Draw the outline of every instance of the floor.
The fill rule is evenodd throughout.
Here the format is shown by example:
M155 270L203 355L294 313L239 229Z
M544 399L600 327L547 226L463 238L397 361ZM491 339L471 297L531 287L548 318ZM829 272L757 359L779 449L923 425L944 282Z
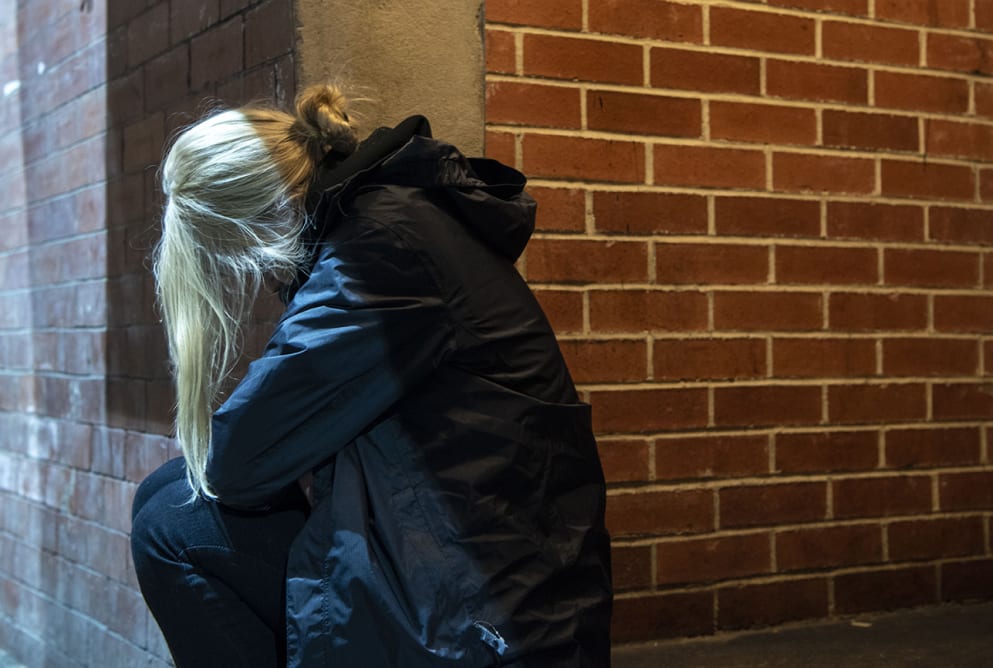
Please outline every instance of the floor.
M612 668L893 668L916 667L953 668L993 668L993 603L970 605L953 605L863 616L846 621L805 625L760 632L666 642L615 648ZM0 649L0 668L24 668L8 654Z
M824 623L723 637L669 641L655 644L614 648L613 668L760 668L895 668L924 666L939 668L993 668L993 603L969 605L952 605L865 616L840 622Z

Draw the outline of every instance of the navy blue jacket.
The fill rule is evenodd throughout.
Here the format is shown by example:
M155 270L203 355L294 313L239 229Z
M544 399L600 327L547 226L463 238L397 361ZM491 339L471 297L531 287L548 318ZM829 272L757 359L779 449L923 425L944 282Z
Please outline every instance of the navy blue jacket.
M312 200L316 254L312 269L291 292L285 312L263 354L215 415L207 478L222 502L237 507L264 507L308 471L314 470L312 515L292 546L287 578L288 658L291 667L358 667L608 666L611 593L608 536L603 524L604 481L591 428L589 406L580 402L547 320L514 265L533 229L534 201L523 192L524 176L492 160L466 160L453 146L431 139L426 120L416 116L392 130L380 131L337 167L324 169Z

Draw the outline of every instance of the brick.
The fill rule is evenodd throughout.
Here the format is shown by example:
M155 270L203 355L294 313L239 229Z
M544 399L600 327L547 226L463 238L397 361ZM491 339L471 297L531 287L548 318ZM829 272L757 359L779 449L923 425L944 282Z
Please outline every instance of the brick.
M930 513L932 507L931 480L928 476L899 476L895 477L884 477L832 480L835 518L884 517L904 515L918 515Z
M293 50L296 33L293 4L288 0L268 0L244 15L245 66L249 67L274 59Z
M714 328L719 330L768 331L805 331L821 329L823 322L821 294L811 293L769 292L738 292L727 291L714 293Z
M883 71L876 71L874 75L876 106L902 109L963 114L968 110L969 94L967 80Z
M884 282L888 285L908 285L924 287L961 288L977 287L979 280L979 254L970 252L908 249L885 249L884 254Z
M725 236L817 237L820 233L820 205L817 201L776 198L740 197L715 197L715 223L717 234Z
M961 562L940 563L942 597L942 601L963 601L981 599L986 600L993 596L993 559L973 560Z
M895 384L867 385L842 385L828 387L829 421L836 423L865 423L916 420L923 420L926 416L926 407L925 386L918 384Z
M986 31L993 30L993 0L975 0L975 18L976 28Z
M527 269L528 279L533 282L580 283L588 282L638 282L647 280L647 246L641 242L607 242L588 240L556 239L534 239L529 244L527 254Z
M840 614L851 614L869 611L911 607L936 602L937 581L935 568L929 566L902 569L843 574L835 577L835 611Z
M928 154L970 158L975 160L988 161L993 160L993 127L985 125L944 121L937 119L928 119L925 123L925 129L927 137L927 150Z
M615 591L646 588L651 587L653 565L650 546L620 546L614 545L611 551L611 560L612 582Z
M592 392L590 399L593 409L593 428L599 433L639 433L684 428L698 428L707 425L708 403L706 389L685 389L645 390L617 390Z
M187 82L190 68L189 49L185 43L170 50L146 64L144 68L144 107L146 111L163 110L168 105L185 96L188 92ZM115 103L115 108L119 108Z
M934 295L934 328L940 332L961 332L982 333L993 331L993 298L984 296ZM993 358L987 358L988 369Z
M823 12L841 13L859 16L868 16L868 0L767 0L770 6L802 9Z
M993 84L989 84L975 81L974 85L975 103L977 116L989 118L993 116Z
M978 464L980 456L980 432L975 428L949 428L945 429L902 429L886 430L885 435L886 461L887 466L900 469L968 464Z
M801 425L818 423L821 419L821 392L819 387L789 386L770 385L759 387L719 387L714 389L714 423L719 426Z
M546 35L524 34L524 74L529 75L545 76L551 78L634 85L641 85L643 81L642 50L641 46L598 40Z
M671 48L652 48L651 53L651 85L657 88L685 89L707 92L736 93L758 95L760 91L760 62L758 58L752 57L683 50Z
M680 583L709 582L770 572L770 542L767 534L761 533L661 543L657 546L658 582L665 585Z
M636 142L529 134L524 137L523 156L524 171L532 177L541 177L590 181L623 182L643 183L645 176L645 147ZM595 161L577 159L577 156L597 156Z
M500 73L514 73L516 69L516 47L514 34L508 31L494 30L487 27L486 32L486 71Z
M766 365L765 342L761 339L698 339L668 340L664 339L655 341L653 357L654 361L654 379L663 380L738 379L764 377Z
M924 330L927 325L927 298L922 295L900 294L896 293L880 294L835 293L830 296L829 305L829 320L833 331L891 331Z
M882 534L879 526L860 524L790 530L776 533L776 544L777 566L782 572L878 563L882 561Z
M660 284L763 284L768 282L769 264L769 252L765 246L709 243L660 243L655 245L656 265L656 282Z
M490 0L486 5L486 22L491 23L502 23L572 30L580 30L582 26L582 11L581 0L552 0L541 3L534 3L527 0Z
M772 144L792 144L813 145L817 138L815 110L765 104L761 105L731 102L711 101L709 106L710 120L710 134L712 138Z
M155 113L125 127L123 134L124 145L123 164L124 169L130 172L144 171L150 166L158 163L161 158L164 141L164 120L161 113Z
M927 62L930 67L987 76L993 73L993 40L972 36L951 35L935 33L929 33L927 39Z
M610 233L662 235L667 234L707 234L708 224L706 198L702 196L664 193L596 191L593 195L594 224L597 231Z
M147 3L126 3L122 5L115 3L107 7L107 13L108 27L114 28L123 24L129 21L142 12ZM44 10L42 5L38 5L39 9ZM38 23L27 24L30 25L38 25Z
M664 480L758 476L768 472L768 437L754 435L730 436L696 436L657 439L655 443L655 471L657 479Z
M580 113L581 98L579 89L557 86L551 86L523 83L499 81L487 83L486 118L487 123L522 125L544 127L579 128L581 123Z
M833 156L786 153L774 153L773 158L773 187L780 191L803 191L868 194L875 190L875 168L873 160Z
M606 523L612 536L676 534L699 533L713 528L713 493L708 490L642 492L607 496Z
M125 461L125 478L131 480L140 481L144 479L170 459L169 445L172 439L162 436L131 433L126 436L125 449L123 453Z
M536 230L582 232L585 228L585 191L573 188L555 188L533 187L527 191L537 201Z
M896 65L917 66L919 58L919 46L917 31L843 22L825 21L822 26L822 46L824 57L836 60L845 60Z
M730 188L765 189L765 155L760 151L754 150L718 148L710 146L688 146L655 144L654 149L654 184Z
M514 166L516 162L515 153L515 137L513 134L504 132L493 132L487 131L485 137L485 156L489 158L497 160L509 166Z
M983 169L979 169L980 179L980 196L983 202L988 202L993 201L993 170Z
M648 443L643 440L625 440L621 441L600 439L598 443L599 455L607 482L645 481L649 479L649 450Z
M940 507L942 511L986 510L993 510L993 471L985 471L944 474L939 476L939 493Z
M826 484L822 482L748 485L723 488L719 490L720 528L736 528L809 522L825 519L827 509Z
M558 342L574 380L579 383L608 383L642 381L647 378L647 355L645 342L616 340L604 341L568 341Z
M778 339L773 340L773 376L780 377L830 378L835 377L868 377L875 375L875 341L863 339Z
M889 376L974 376L978 374L979 354L977 342L963 339L905 338L883 339L883 374Z
M597 90L587 92L587 120L589 129L646 135L699 138L702 132L701 101L692 99Z
M823 432L789 433L777 434L775 442L775 464L777 472L788 473L813 473L842 471L875 470L878 464L878 438L875 431L829 431Z
M827 617L828 613L828 584L826 579L804 579L718 589L718 628L722 630L733 630L774 625L807 619Z
M130 68L134 68L169 47L169 2L160 2L132 20L128 26L128 63Z
M859 202L828 202L827 207L827 235L834 238L885 241L922 241L924 237L924 208L919 206L888 205Z
M600 0L589 5L589 28L591 32L610 33L667 41L701 43L703 34L702 27L702 11L700 7L681 4L674 2L661 2L657 0Z
M170 27L171 43L176 44L204 30L219 20L219 6L217 0L171 0Z
M703 635L713 633L714 595L708 591L655 595L633 598L620 598L614 601L611 622L611 638L615 643L646 641L660 639Z
M935 27L954 28L964 28L969 26L969 0L943 0L939 1L931 0L876 0L875 12L876 18Z
M919 148L918 123L916 118L909 116L899 116L888 114L860 113L826 109L823 113L823 145L850 148L917 152Z
M983 523L981 517L970 517L966 518L942 518L901 522L894 522L887 527L890 559L894 561L902 561L945 558L949 557L981 555L985 552Z
M590 316L591 328L598 332L680 331L699 331L707 328L707 297L701 292L648 291L630 291L598 290L590 293Z
M769 59L766 64L766 83L767 93L770 97L861 104L866 104L868 100L868 74L866 70L855 67L845 67Z
M221 0L221 17L225 18L235 13L242 12L245 8L253 0Z
M930 211L929 224L929 234L931 239L946 242L972 244L993 245L993 211L986 209L971 209L947 207L932 207Z
M192 39L190 56L191 62L191 73L190 78L192 90L201 90L209 84L218 82L244 70L243 47L243 28L241 16L237 16L221 24L214 26L207 31Z
M784 284L876 284L878 280L878 267L877 250L871 249L844 247L800 246L776 246L776 283Z
M811 19L771 13L762 13L727 7L713 7L710 12L710 38L712 44L716 45L770 52L803 55L814 55L815 39L815 23Z

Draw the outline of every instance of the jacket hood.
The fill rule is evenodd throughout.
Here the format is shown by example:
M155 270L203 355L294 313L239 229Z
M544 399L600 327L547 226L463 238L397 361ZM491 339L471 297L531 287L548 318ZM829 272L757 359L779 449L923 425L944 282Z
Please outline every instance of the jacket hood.
M519 257L534 229L535 202L524 190L526 179L523 174L494 160L482 158L467 158L452 145L432 138L429 121L422 116L412 116L393 128L380 128L362 142L354 153L342 160L332 152L322 164L307 199L308 208L318 228L314 230L318 241L335 216L334 206L339 210L360 187L390 185L439 190L450 200L465 225L479 238L498 252L513 261Z

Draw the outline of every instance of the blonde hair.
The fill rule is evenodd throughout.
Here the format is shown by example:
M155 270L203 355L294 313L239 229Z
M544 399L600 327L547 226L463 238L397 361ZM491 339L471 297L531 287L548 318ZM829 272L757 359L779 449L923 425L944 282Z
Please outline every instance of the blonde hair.
M304 201L318 163L329 150L345 156L355 150L357 137L346 112L348 101L336 86L323 85L306 88L297 99L295 114L254 106L228 110L212 115L184 130L168 150L160 174L166 200L161 238L153 254L157 296L165 325L176 392L176 436L187 462L187 477L193 492L214 497L206 479L206 465L211 436L211 417L224 383L239 355L242 330L266 274L283 281L293 278L309 254L301 237L307 225Z

